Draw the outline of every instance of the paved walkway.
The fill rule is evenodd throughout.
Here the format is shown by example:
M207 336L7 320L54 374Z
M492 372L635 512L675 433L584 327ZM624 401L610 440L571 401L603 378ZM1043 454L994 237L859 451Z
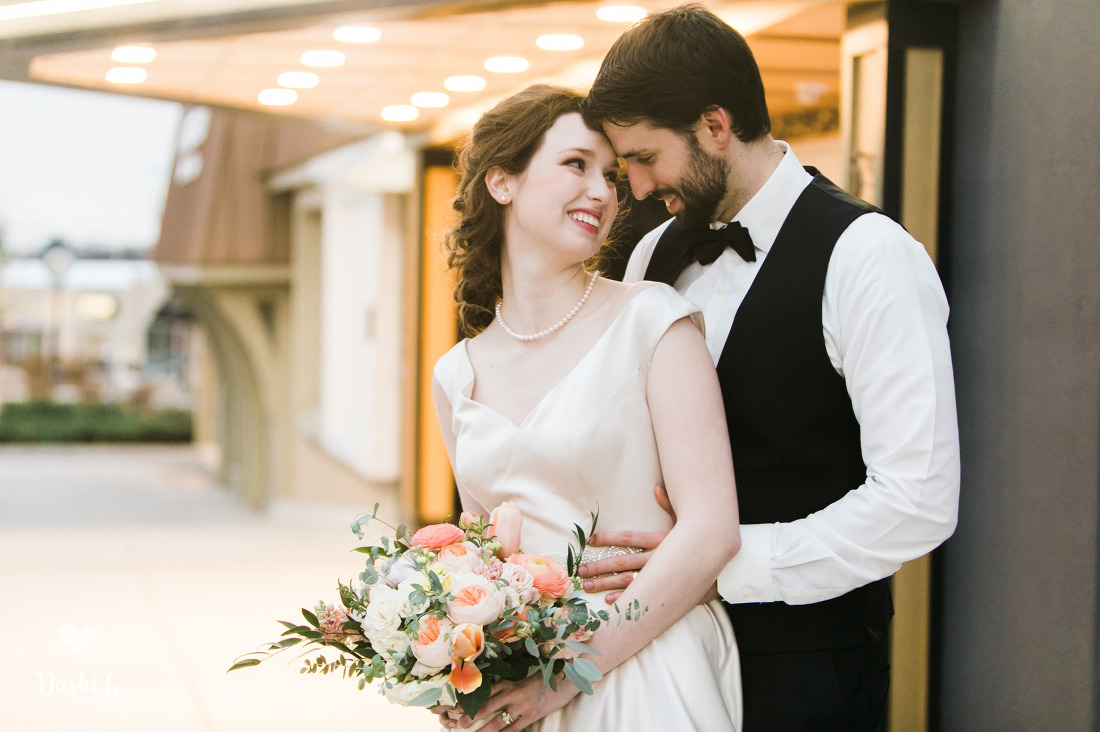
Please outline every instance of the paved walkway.
M349 524L361 508L279 503L263 515L251 512L213 484L187 447L0 447L0 730L27 731L193 732L312 729L438 731L430 712L391 705L373 690L358 691L351 680L300 674L292 656L226 674L235 657L279 637L278 619L300 620L299 608L324 600L335 601L335 581L356 576L361 565Z

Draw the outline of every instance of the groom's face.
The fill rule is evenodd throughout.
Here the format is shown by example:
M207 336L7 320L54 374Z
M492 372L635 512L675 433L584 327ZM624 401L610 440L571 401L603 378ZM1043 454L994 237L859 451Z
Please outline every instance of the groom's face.
M652 196L663 201L667 209L684 229L702 229L716 220L717 210L728 192L729 164L725 159L707 152L692 133L686 136L666 128L654 127L644 121L628 126L605 124L604 129L617 153L624 159L633 194L640 200Z

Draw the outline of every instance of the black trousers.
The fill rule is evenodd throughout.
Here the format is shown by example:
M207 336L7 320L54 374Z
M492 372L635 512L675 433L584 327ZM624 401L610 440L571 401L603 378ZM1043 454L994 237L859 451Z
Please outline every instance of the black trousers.
M867 647L792 653L741 653L744 706L744 732L852 731L867 732L883 732L886 728L887 701L890 677L888 643L883 642Z

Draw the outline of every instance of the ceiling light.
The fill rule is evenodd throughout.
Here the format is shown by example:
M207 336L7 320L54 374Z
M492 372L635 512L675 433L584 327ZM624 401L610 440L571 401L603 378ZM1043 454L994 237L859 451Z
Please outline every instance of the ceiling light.
M336 67L342 65L345 61L345 56L342 52L329 50L316 50L303 53L301 57L301 64L312 67Z
M537 38L536 45L545 50L563 51L580 49L584 44L583 39L579 36L571 34L548 34Z
M298 89L303 89L316 87L319 83L319 76L313 72L295 71L281 73L278 77L277 82L282 87Z
M152 61L156 55L155 49L145 46L122 46L114 49L111 56L112 60L125 63L147 63Z
M459 92L475 92L483 90L486 86L486 80L479 76L474 76L454 76L447 78L444 82L444 88L450 91Z
M638 6L614 5L600 7L597 11L597 17L602 20L611 22L632 23L639 21L646 16L646 9Z
M414 105L390 105L383 108L381 114L382 118L387 121L399 122L415 120L419 115L419 111Z
M499 73L516 73L526 71L529 66L529 62L525 59L521 57L494 57L485 61L484 67L490 72Z
M381 37L381 31L373 27L359 26L349 26L336 29L333 34L335 40L347 43L370 43L378 41Z
M0 7L0 21L36 17L88 10L93 10L152 2L160 0L36 0L38 1L19 3Z
M284 106L294 104L297 100L298 96L296 92L291 89L281 88L272 88L261 91L258 96L258 103L269 106Z
M106 81L119 84L136 84L144 82L147 77L147 70L137 67L116 67L108 70L106 74Z
M449 102L449 96L441 92L421 92L412 95L411 102L414 106L422 108L438 108L445 107Z

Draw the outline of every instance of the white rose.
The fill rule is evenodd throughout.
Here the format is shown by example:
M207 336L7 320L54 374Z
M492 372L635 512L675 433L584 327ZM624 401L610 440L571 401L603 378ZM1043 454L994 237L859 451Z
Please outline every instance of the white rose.
M375 585L371 590L365 616L366 624L365 629L373 631L395 631L399 629L402 620L400 612L403 601L401 594L397 590L381 585Z
M412 597L413 593L419 590L425 591L430 588L430 580L422 573L418 572L401 582L395 589L401 599L400 613L405 617L416 617L426 611L430 603L426 596L419 602L413 604Z
M417 661L412 668L410 672L414 677L421 678L431 677L441 672L449 666L449 663L443 666L429 666L420 661Z
M442 689L446 681L445 677L440 679L428 679L414 682L400 683L395 683L388 687L384 685L382 689L383 695L391 702L407 707L413 699L426 691L437 688Z
M378 630L379 631L369 630L365 634L374 649L379 652L389 656L398 655L405 653L409 647L410 643L408 636L404 633L400 631Z

